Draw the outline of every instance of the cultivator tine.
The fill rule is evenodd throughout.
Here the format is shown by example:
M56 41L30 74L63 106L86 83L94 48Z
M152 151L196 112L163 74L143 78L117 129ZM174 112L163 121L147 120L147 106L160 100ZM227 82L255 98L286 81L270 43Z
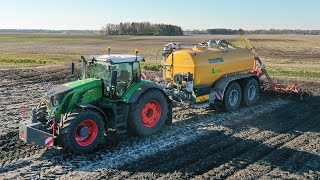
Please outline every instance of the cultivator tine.
M291 85L293 86L286 86L283 82L283 84L276 83L272 80L267 71L265 67L259 57L255 57L256 63L254 63L259 65L259 67L255 66L255 69L249 73L253 73L256 74L260 77L264 75L266 77L267 81L268 82L262 82L262 86L264 90L269 91L277 92L285 94L296 95L300 96L300 100L307 100L312 96L310 92L304 89L302 89L296 84Z
M310 99L312 96L311 92L309 91L305 91L303 90L300 94L300 100L306 101Z

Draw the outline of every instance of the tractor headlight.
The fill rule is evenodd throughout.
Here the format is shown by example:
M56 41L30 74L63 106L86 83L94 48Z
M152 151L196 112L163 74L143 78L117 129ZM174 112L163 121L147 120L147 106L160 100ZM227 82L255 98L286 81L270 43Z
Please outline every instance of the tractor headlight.
M54 106L52 109L52 114L55 114L57 111L58 110L59 106Z
M59 107L60 106L55 106L49 109L48 110L49 118L53 118Z

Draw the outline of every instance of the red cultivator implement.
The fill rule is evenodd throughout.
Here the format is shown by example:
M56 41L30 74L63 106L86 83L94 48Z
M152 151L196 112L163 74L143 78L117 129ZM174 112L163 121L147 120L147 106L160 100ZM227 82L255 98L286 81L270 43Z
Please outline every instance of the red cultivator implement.
M299 100L307 100L312 96L310 92L304 89L302 89L296 84L291 85L293 86L288 86L284 84L276 83L271 79L265 67L262 63L260 59L261 58L255 57L256 61L255 65L256 65L253 71L250 71L250 73L256 74L260 77L264 75L265 76L267 81L260 81L262 82L261 86L263 90L267 91L276 92L284 94L287 94L291 96L299 97Z
M300 100L307 100L312 96L310 92L304 89L300 88L299 88L297 84L293 84L292 86L287 86L284 84L275 84L277 83L271 84L267 82L264 82L262 81L263 84L262 85L263 90L268 91L276 92L284 94L287 94L291 96L296 97Z

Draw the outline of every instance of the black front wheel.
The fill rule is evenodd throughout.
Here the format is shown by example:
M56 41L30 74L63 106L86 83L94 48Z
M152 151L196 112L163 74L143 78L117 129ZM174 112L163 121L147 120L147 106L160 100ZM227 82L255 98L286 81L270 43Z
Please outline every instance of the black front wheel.
M95 149L99 144L103 138L104 130L104 124L103 119L99 113L93 110L87 109L76 109L68 116L67 120L64 121L64 125L61 131L61 135L59 139L65 151L69 152L80 153L87 153Z

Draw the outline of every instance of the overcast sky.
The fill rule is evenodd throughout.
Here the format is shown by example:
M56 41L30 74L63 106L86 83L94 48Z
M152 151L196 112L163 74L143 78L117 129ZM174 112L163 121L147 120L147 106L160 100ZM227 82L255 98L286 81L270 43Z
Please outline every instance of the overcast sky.
M241 28L249 30L254 29L313 29L320 30L320 0L108 0L22 0L1 0L0 5L0 29L52 29L56 30L67 29L86 29L99 30L105 23L138 22L167 23L181 26L184 30L191 29L226 28L236 29Z

